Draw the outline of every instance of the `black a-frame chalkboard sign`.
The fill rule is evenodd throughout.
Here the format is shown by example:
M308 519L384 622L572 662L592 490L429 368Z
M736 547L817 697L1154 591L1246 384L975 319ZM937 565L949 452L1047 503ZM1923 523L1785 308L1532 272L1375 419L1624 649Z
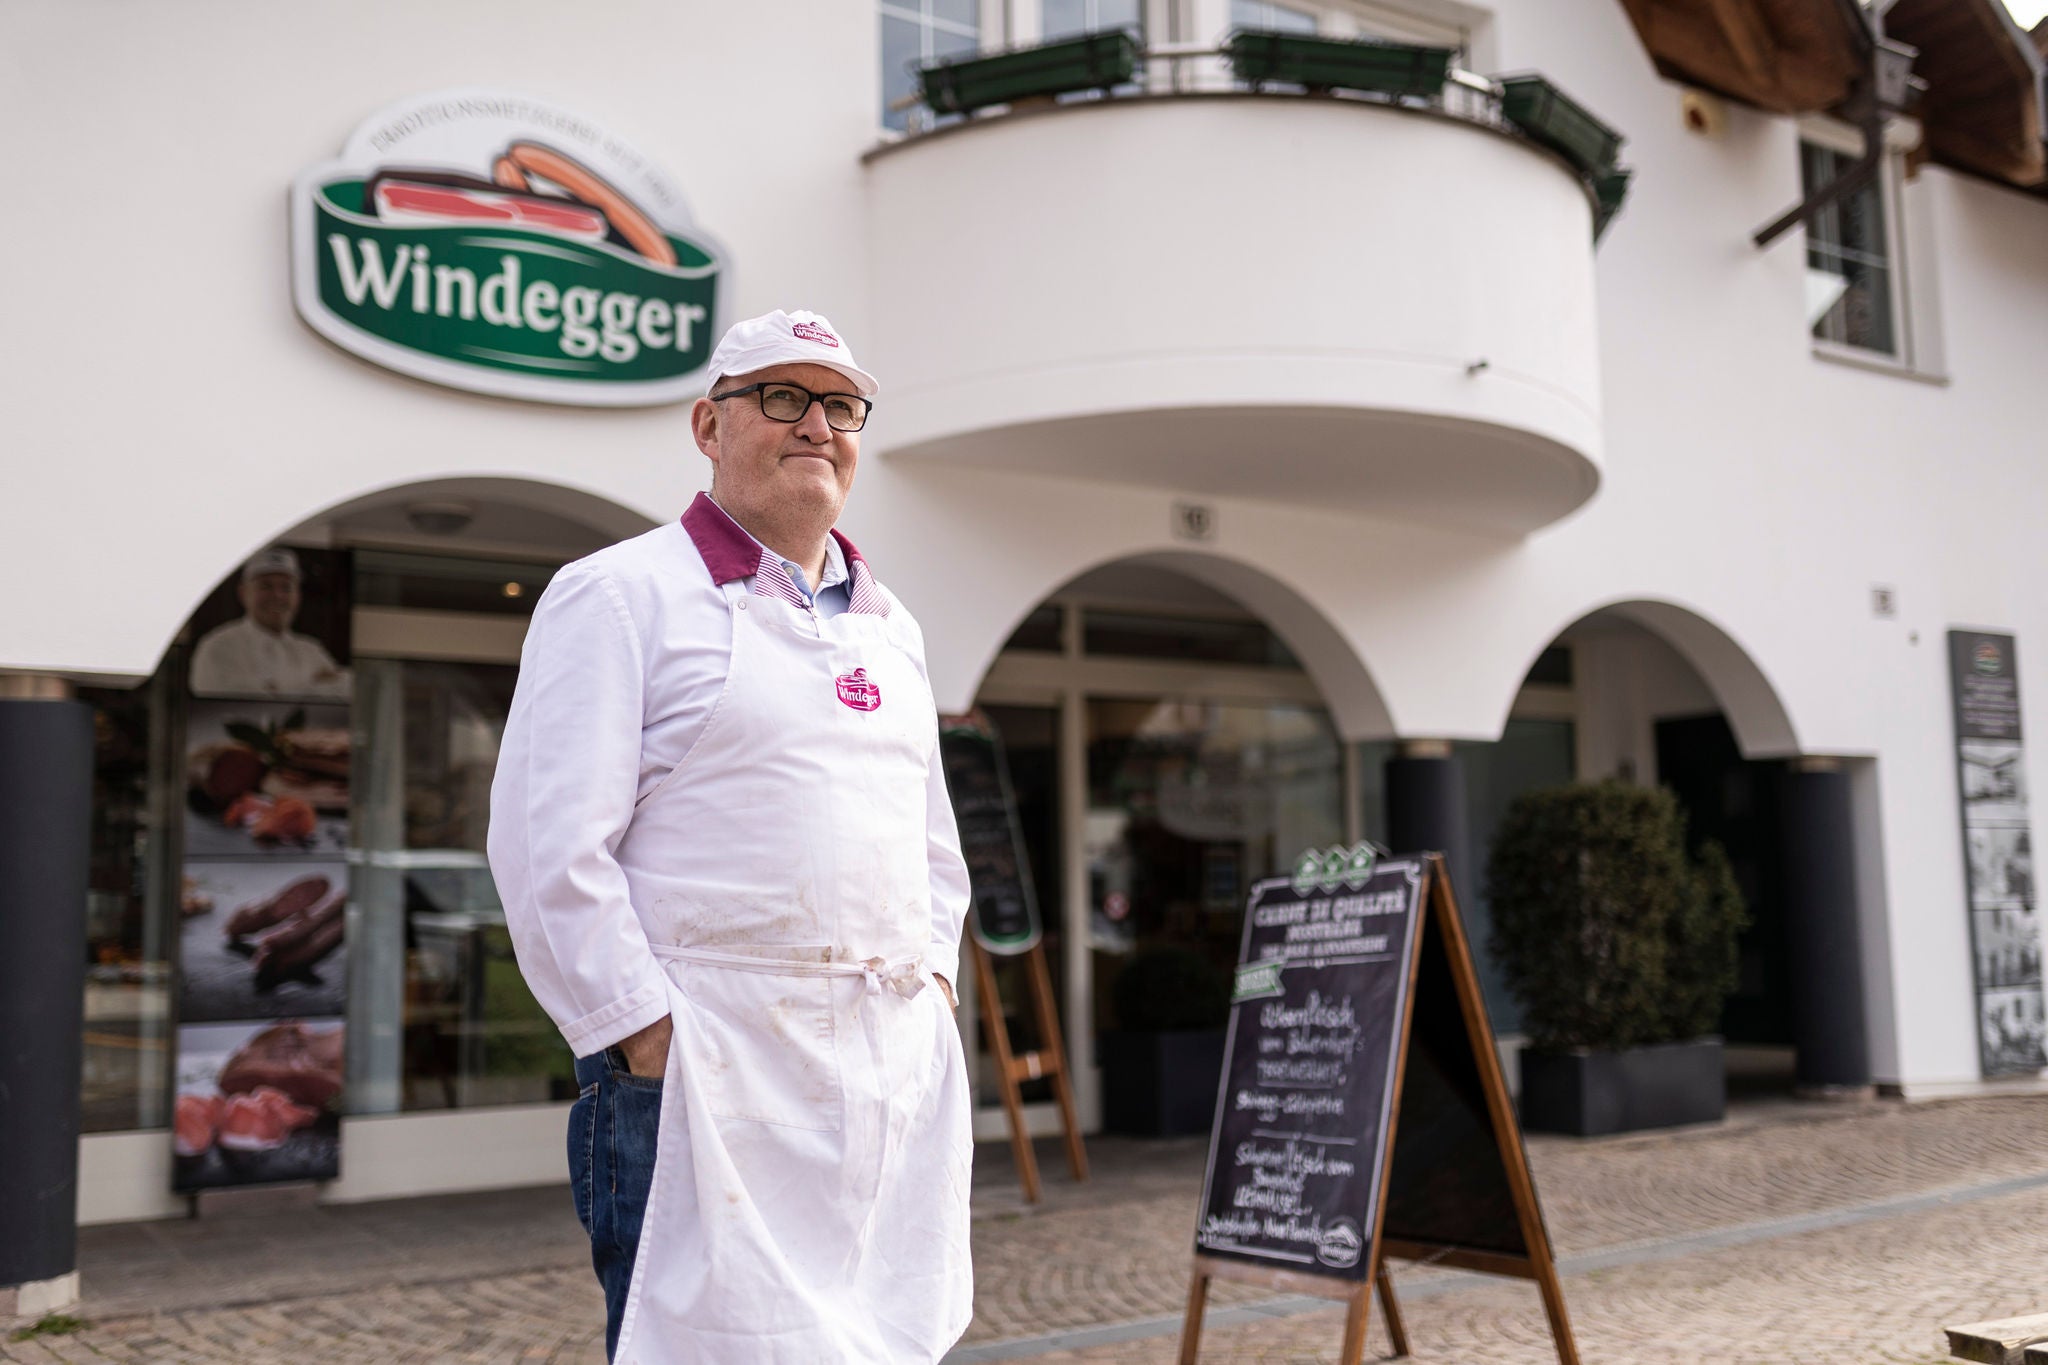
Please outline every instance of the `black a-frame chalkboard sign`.
M975 975L978 1011L987 1036L997 1082L1010 1127L1013 1151L1026 1202L1035 1203L1041 1198L1039 1176L1020 1089L1026 1081L1049 1080L1062 1119L1070 1172L1078 1182L1088 1179L1088 1164L1058 1015L1016 799L999 734L987 716L978 709L966 715L940 717L942 759L971 890L966 953ZM1024 1053L1013 1050L996 973L996 959L1018 960L1032 1001L1038 1035L1038 1048Z
M1250 895L1197 1234L1193 1274L1179 1360L1195 1365L1209 1282L1225 1278L1348 1303L1340 1363L1362 1361L1371 1296L1378 1289L1396 1354L1407 1355L1406 1333L1385 1267L1387 1257L1416 1259L1536 1281L1562 1365L1579 1362L1553 1257L1462 923L1441 855L1376 859L1364 847L1307 858L1292 878L1260 882Z

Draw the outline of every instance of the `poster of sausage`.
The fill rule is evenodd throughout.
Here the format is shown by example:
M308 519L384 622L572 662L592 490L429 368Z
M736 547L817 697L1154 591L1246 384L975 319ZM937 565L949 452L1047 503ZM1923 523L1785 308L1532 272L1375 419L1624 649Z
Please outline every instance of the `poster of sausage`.
M186 866L180 900L181 1020L188 1023L340 1015L345 1011L347 868L343 863L193 861Z

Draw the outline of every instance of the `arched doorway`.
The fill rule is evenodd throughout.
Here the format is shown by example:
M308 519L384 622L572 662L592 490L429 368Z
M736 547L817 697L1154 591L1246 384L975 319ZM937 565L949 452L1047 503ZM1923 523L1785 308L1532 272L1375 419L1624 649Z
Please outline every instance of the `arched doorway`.
M577 490L511 480L463 479L386 488L314 514L212 571L223 576L177 624L154 675L132 688L80 687L99 720L83 1106L86 1152L95 1172L89 1218L161 1214L172 1185L163 1163L206 1161L150 1130L172 1126L176 1096L204 1088L201 1060L284 1021L345 1036L343 1104L351 1152L327 1198L350 1199L551 1179L559 1167L558 1106L574 1097L572 1058L518 975L484 855L489 789L530 610L559 565L648 526L645 517ZM264 974L254 931L237 926L290 888L318 886L338 925L308 940L307 958Z
M1738 979L1721 1018L1731 1095L1862 1084L1870 1078L1863 986L1872 972L1862 955L1863 925L1849 852L1854 822L1851 780L1864 766L1848 760L1802 756L1789 714L1758 661L1725 631L1695 611L1666 601L1630 600L1595 608L1564 628L1545 648L1531 677L1546 671L1566 685L1560 713L1571 716L1572 767L1579 780L1613 779L1672 790L1685 813L1691 843L1717 842L1728 855L1751 917L1740 943ZM1474 865L1483 868L1492 824L1513 792L1487 791L1483 777L1474 790ZM1815 819L1835 829L1827 850L1815 847Z
M1361 818L1358 748L1345 739L1345 720L1385 713L1360 664L1332 644L1334 633L1305 606L1291 619L1287 590L1242 566L1177 557L1121 560L1083 573L1048 596L1020 622L982 679L975 704L994 724L1006 749L1086 1128L1138 1132L1206 1131L1230 972L1238 951L1244 898L1251 883L1284 870L1303 849L1357 837ZM977 1133L993 1138L1004 1130L985 1053ZM1003 987L1012 1033L1030 1038L1027 1003ZM1195 1097L1192 1111L1157 1092L1163 1067ZM1028 1112L1035 1131L1052 1131L1052 1105L1041 1102ZM1246 598L1266 595L1281 606L1279 612L1256 611ZM969 1001L971 1038L986 1002Z

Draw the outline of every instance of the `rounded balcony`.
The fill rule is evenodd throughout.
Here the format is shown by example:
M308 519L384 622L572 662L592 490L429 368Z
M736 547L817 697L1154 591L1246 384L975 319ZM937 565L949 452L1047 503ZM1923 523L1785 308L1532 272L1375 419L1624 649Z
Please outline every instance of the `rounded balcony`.
M1360 511L1515 535L1548 524L1586 502L1600 482L1601 419L1593 256L1595 200L1567 159L1494 125L1415 104L1287 94L1207 93L1100 98L984 116L878 148L866 157L874 340L867 344L887 381L873 447L896 461L997 468Z

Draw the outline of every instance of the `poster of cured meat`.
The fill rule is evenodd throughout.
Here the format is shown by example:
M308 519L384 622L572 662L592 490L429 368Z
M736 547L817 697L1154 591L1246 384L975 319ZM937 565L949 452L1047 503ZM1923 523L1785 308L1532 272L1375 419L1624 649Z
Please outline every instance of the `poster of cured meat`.
M180 908L181 1020L187 1023L341 1015L346 1007L345 985L348 870L345 864L269 860L260 862L193 862L186 865Z
M244 1185L330 1180L340 1174L340 1118L344 1105L352 749L348 636L350 562L344 553L272 546L237 568L195 616L184 706L184 842L178 947L173 1186L180 1194Z
M250 702L193 701L187 710L185 784L187 857L338 856L348 847L349 779L352 743L346 706L285 701Z
M335 1179L340 1171L340 1102L343 1086L344 1026L340 1020L186 1024L179 1028L173 1132L173 1185L180 1194L221 1187Z

